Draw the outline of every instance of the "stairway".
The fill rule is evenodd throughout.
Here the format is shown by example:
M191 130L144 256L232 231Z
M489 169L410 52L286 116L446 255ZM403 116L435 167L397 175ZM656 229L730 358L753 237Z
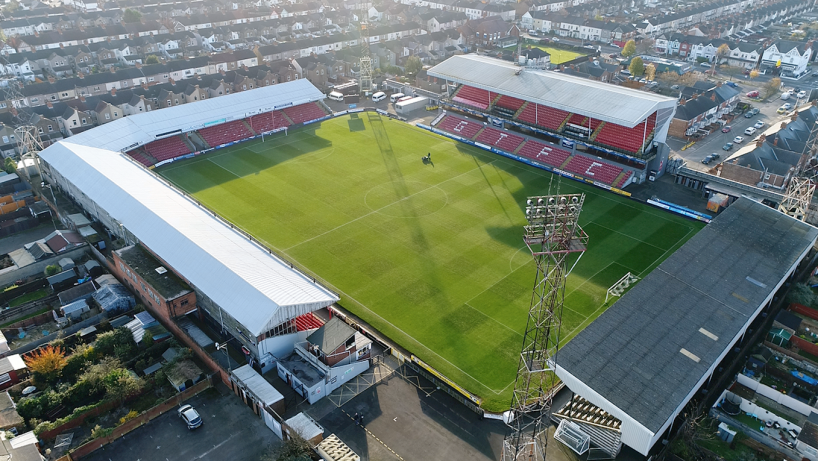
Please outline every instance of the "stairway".
M516 120L519 116L525 109L529 103L527 100L515 113L512 118L512 119Z
M290 125L294 125L294 122L287 115L287 114L282 111L280 112L279 112L289 123Z
M469 139L473 141L476 140L485 129L485 125L484 127L481 127L479 131L471 138Z
M557 130L559 132L561 132L564 128L569 119L571 118L573 114L569 113L565 118L560 125Z
M529 141L525 140L512 152L516 155L523 147L523 146Z
M590 141L594 141L602 129L606 122L602 121L594 131L589 138Z
M257 134L253 129L246 119L243 119L242 121L244 125L247 129L252 135L257 135Z
M196 145L190 140L188 136L182 135L183 140L190 150L191 152L195 152L198 150Z
M200 136L198 132L194 131L188 132L188 140L197 148L193 150L196 151L205 149L210 148L209 144Z
M623 170L615 179L612 183L611 185L618 188L620 187L619 185L620 181L622 181L628 172L628 170Z
M571 155L560 165L560 169L565 169L565 168L568 164L573 159L573 155Z

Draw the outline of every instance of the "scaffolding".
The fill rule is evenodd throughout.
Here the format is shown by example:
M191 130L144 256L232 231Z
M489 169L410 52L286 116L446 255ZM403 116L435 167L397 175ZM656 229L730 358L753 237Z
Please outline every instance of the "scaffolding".
M810 203L815 191L816 185L811 179L803 177L792 177L784 197L778 208L779 211L800 221L805 221L808 213Z
M525 212L528 223L525 227L524 240L536 264L536 274L510 410L506 418L509 429L503 445L503 461L544 461L547 442L545 430L550 415L553 393L558 380L553 369L559 347L561 318L565 292L565 280L587 247L588 237L577 222L585 199L584 194L558 194L554 195L529 197L526 202ZM568 261L576 252L577 258L572 267L568 269Z

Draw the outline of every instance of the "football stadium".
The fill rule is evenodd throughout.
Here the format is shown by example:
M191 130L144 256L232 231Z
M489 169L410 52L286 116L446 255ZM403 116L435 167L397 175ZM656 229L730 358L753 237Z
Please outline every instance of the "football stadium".
M54 144L40 154L42 176L83 208L88 216L131 244L138 243L195 290L198 305L184 312L155 312L164 323L195 313L238 341L251 361L264 367L322 323L313 312L333 305L365 322L407 358L411 356L447 380L488 413L508 410L536 270L522 238L525 197L553 192L587 194L580 222L591 241L567 281L561 336L566 347L616 302L605 300L608 289L629 272L644 280L696 236L706 223L633 200L623 188L660 172L668 154L665 139L675 100L551 72L524 70L505 62L474 56L456 56L429 70L429 75L444 80L451 89L441 111L429 125L412 125L382 110L358 109L334 113L323 102L324 95L304 79L123 118ZM604 374L586 376L576 371L586 354L601 354L585 339L567 353L568 363L556 373L576 392L616 420L629 422L626 405L610 404L583 384ZM597 327L614 336L613 322ZM635 445L623 434L614 443ZM792 270L792 260L780 266Z

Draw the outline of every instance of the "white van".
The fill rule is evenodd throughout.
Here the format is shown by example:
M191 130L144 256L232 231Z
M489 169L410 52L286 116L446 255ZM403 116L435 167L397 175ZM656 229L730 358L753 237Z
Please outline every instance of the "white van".
M333 91L329 93L328 97L330 100L342 102L344 101L344 96L342 93Z
M399 100L405 96L404 93L395 93L390 96L390 102L394 103Z
M383 92L377 92L372 95L372 101L375 102L379 102L385 99L386 99L386 94Z

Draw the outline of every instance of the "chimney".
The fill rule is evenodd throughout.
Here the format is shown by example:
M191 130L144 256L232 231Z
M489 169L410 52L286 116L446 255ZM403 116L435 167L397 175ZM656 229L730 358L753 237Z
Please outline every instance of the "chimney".
M683 99L680 99L679 104L680 105L684 106L686 104L687 100L685 98L681 98Z
M60 49L64 49L64 44L62 43L59 44Z
M111 91L111 95L114 96L116 95L116 88L112 88Z
M53 108L53 106L51 102L49 100L48 102L47 100L46 105L49 108Z
M49 83L53 83L52 84L56 82L56 80L53 76L49 76L48 79Z
M798 117L798 115L797 111L794 111L792 115L791 114L791 119L792 121L796 121Z
M137 61L135 64L135 66L138 70L139 69L143 66L142 65L141 63Z
M717 87L721 87L722 86L722 82L720 80L717 84Z
M787 122L783 121L782 121L780 126L780 130L782 130L786 128L787 124Z
M756 147L762 147L764 143L764 139L763 141L762 137L759 137L757 141L756 142Z
M84 95L80 95L79 98L79 99L83 104L86 100Z
M717 100L716 99L716 95L715 92L712 92L711 95L710 99L713 101Z
M773 146L777 146L778 141L778 137L776 137L773 142Z
M146 90L148 89L148 85L147 82L142 82L141 85L142 88Z

